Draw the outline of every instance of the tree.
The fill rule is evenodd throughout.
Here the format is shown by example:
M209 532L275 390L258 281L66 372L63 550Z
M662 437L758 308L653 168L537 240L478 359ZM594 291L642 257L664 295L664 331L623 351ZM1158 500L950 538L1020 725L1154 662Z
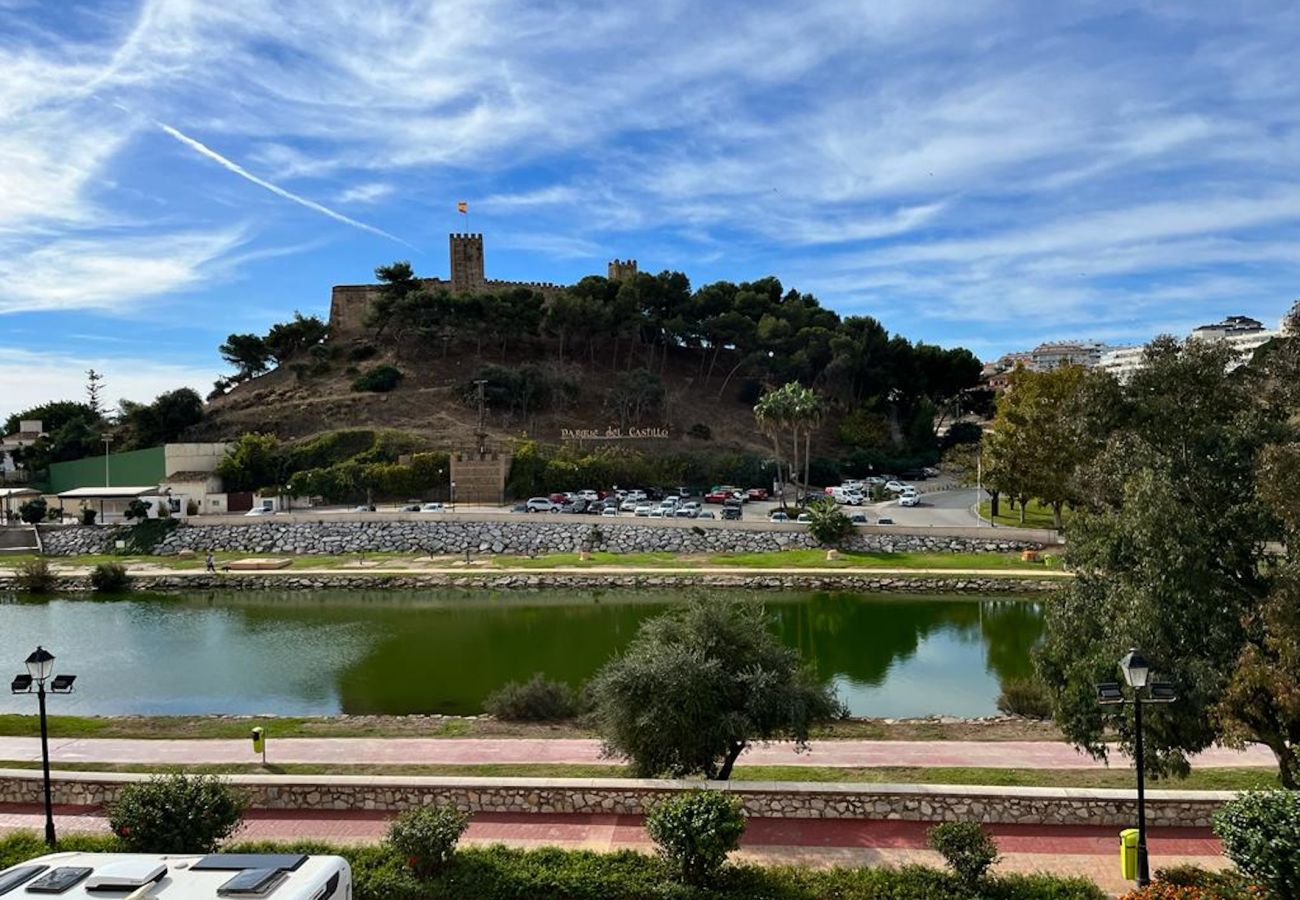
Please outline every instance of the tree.
M226 455L218 465L216 472L223 480L228 491L256 491L266 487L279 487L284 481L284 454L279 439L271 434L245 433L228 450Z
M103 388L103 375L92 368L87 371L87 405L95 416L102 417L104 412L101 402L101 395Z
M809 533L823 545L834 546L853 533L854 525L849 518L831 498L815 499L809 506Z
M120 424L127 433L121 448L125 450L146 448L177 441L185 430L201 422L203 417L203 402L197 393L188 387L160 394L151 404L139 404L124 399L120 401L121 419Z
M56 401L32 408L10 416L6 423L5 433L13 433L19 429L21 420L41 420L45 435L14 453L15 458L32 476L44 472L51 463L80 459L100 451L102 431L107 425L88 405L71 401Z
M1214 344L1158 339L1145 350L1145 366L1125 387L1115 416L1122 424L1079 473L1083 505L1073 522L1065 559L1077 576L1046 609L1045 636L1035 656L1039 673L1052 696L1055 719L1067 738L1095 755L1104 756L1107 733L1118 734L1123 751L1132 754L1132 720L1119 709L1096 704L1094 683L1114 680L1116 662L1129 647L1139 646L1155 666L1154 675L1173 684L1179 702L1152 709L1144 724L1146 758L1138 762L1155 775L1186 771L1186 758L1224 737L1218 709L1250 634L1248 623L1273 586L1265 550L1282 536L1277 520L1261 502L1255 483L1262 449L1288 433L1279 410L1260 404L1247 378L1228 372L1231 350ZM1268 736L1255 730L1257 723L1240 722L1255 740Z
M255 334L244 333L242 334L230 334L225 342L218 347L219 353L226 362L238 369L240 380L246 380L267 371L270 354L263 338Z
M609 399L611 405L619 417L620 428L625 428L630 424L640 424L645 416L659 411L662 405L665 393L662 379L642 367L622 374L618 378Z
M779 494L781 506L785 508L785 484L789 477L789 470L782 476L782 466L785 460L781 439L794 414L788 391L770 391L761 397L754 407L753 412L757 429L771 440L777 469L777 480L779 484Z
M806 746L811 727L842 712L832 688L818 683L811 673L800 666L798 656L770 633L764 608L751 603L696 600L675 611L643 623L626 651L606 664L590 683L595 717L608 756L626 757L640 776L704 774L709 779L727 780L740 754L754 741L793 740L798 750Z
M290 322L273 324L263 341L267 356L280 366L294 358L323 343L328 335L328 325L316 316L305 317L295 310L294 317Z

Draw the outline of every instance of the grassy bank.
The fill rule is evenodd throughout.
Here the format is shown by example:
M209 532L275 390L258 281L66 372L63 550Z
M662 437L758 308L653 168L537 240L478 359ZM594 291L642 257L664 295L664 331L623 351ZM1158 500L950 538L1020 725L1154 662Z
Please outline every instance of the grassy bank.
M999 504L999 515L992 520L998 525L1039 529L1055 529L1051 507L1034 500L1029 501L1025 509L1025 521L1021 523L1019 506L1013 511L1005 497L1001 498ZM980 504L980 515L986 520L990 520L991 502L985 501ZM1072 512L1067 508L1062 511L1062 523L1068 527Z
M263 726L272 738L336 737L405 737L592 738L598 735L575 722L537 724L504 722L488 717L352 716L322 717L131 716L103 717L53 715L48 718L51 738L210 739L246 739L252 726ZM812 732L815 739L930 741L1061 741L1060 731L1050 723L1025 720L991 722L891 721L876 719L852 719L833 722ZM0 736L38 736L40 723L35 715L0 714Z
M881 767L755 766L737 765L732 776L735 781L778 782L808 782L830 784L903 784L1102 789L1132 789L1134 773L1122 764L1110 769L1047 769L955 767ZM52 763L53 771L144 773L173 772L226 775L241 774L305 776L342 775L549 778L633 778L637 775L625 766L580 764L378 765L350 765L291 763L204 764L184 765L88 763ZM1149 782L1149 790L1228 790L1277 789L1280 785L1275 771L1258 768L1208 768L1192 771L1188 777ZM39 762L0 760L0 769L40 769ZM268 755L274 758L274 743Z

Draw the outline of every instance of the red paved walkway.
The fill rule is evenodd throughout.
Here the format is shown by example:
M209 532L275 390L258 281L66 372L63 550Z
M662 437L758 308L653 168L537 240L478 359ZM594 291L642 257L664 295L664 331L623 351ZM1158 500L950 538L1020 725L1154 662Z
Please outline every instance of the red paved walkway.
M931 823L850 819L842 820L750 818L742 842L741 857L761 862L795 862L816 865L942 864L937 855L925 849L925 832ZM1003 856L1003 871L1049 871L1092 878L1108 891L1121 894L1126 886L1117 876L1117 829L1103 827L987 825ZM502 843L524 847L545 845L597 850L651 848L639 816L609 815L509 814L477 813L473 818L464 842L472 844ZM377 841L384 834L390 815L382 812L252 810L238 838L246 840L320 840L342 844ZM1207 829L1157 829L1151 831L1149 843L1153 861L1160 866L1186 862L1215 867L1223 866L1219 843ZM61 833L107 831L107 823L97 807L56 807L56 826ZM0 833L20 828L40 831L43 821L39 805L0 804Z
M600 741L579 739L367 738L311 738L277 739L271 733L268 743L268 760L273 763L362 764L448 764L452 765L533 763L613 765L616 761L600 758ZM795 754L789 743L754 748L742 757L740 765L772 765L852 767L959 767L1059 769L1100 767L1104 765L1060 742L861 741L857 740L815 741L809 753ZM246 740L57 739L51 742L51 759L56 762L208 764L252 763L259 760ZM1276 761L1267 749L1256 745L1243 752L1214 748L1192 758L1194 767L1276 767ZM37 761L41 758L38 738L0 737L0 760ZM1115 753L1113 766L1127 768L1128 760Z

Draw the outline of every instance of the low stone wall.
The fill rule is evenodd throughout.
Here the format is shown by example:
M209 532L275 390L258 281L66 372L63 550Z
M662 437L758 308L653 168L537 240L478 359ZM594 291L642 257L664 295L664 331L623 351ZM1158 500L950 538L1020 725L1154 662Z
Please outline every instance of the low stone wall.
M302 554L346 554L368 552L410 552L436 554L486 553L520 555L574 552L589 543L592 549L609 552L744 553L818 547L804 525L784 525L735 527L718 521L639 524L624 520L536 515L513 521L487 520L410 520L285 522L256 520L243 524L185 524L172 531L155 550L159 555L172 555L182 550ZM852 536L843 545L846 550L877 552L1005 552L1042 546L1002 532L997 537L974 537L872 529ZM43 535L47 555L69 555L106 552L121 535L122 526L67 526L47 529Z
M641 815L668 796L702 786L697 782L621 779L549 779L370 776L235 776L228 779L248 795L253 808L319 810L397 810L435 802L452 803L469 812L564 813ZM740 798L747 815L760 817L936 821L973 821L982 823L1129 826L1136 816L1132 791L927 785L880 785L753 782L708 783ZM1152 792L1147 793L1147 820L1152 826L1207 827L1215 810L1234 795L1226 792ZM125 784L148 777L136 774L58 772L52 785L55 804L101 806L116 799ZM41 775L28 770L0 770L0 803L36 803L41 801Z
M659 574L601 574L598 570L572 573L504 574L479 573L393 574L295 574L290 570L208 574L197 572L182 574L154 574L133 576L131 586L135 590L167 593L202 590L376 590L441 588L514 590L642 588L677 588L689 587L764 590L829 590L890 593L916 593L1023 594L1051 591L1061 587L1066 578L1047 579L1031 577L912 576L851 574L765 574L741 571L734 574L698 574L687 571ZM57 577L55 591L91 591L88 575ZM17 578L0 573L0 592L18 591Z

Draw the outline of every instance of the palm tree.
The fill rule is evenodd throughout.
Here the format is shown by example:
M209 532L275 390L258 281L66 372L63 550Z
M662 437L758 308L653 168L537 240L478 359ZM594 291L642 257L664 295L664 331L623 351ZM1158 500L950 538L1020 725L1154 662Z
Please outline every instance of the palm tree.
M810 481L811 435L822 424L826 411L826 405L823 398L811 390L800 386L796 392L792 401L796 431L802 430L804 439L804 456L803 489L806 497Z
M753 409L756 425L759 431L772 441L777 468L777 477L781 507L785 507L784 487L786 482L781 473L784 456L780 436L790 424L792 411L789 393L783 388L765 393L755 405Z

